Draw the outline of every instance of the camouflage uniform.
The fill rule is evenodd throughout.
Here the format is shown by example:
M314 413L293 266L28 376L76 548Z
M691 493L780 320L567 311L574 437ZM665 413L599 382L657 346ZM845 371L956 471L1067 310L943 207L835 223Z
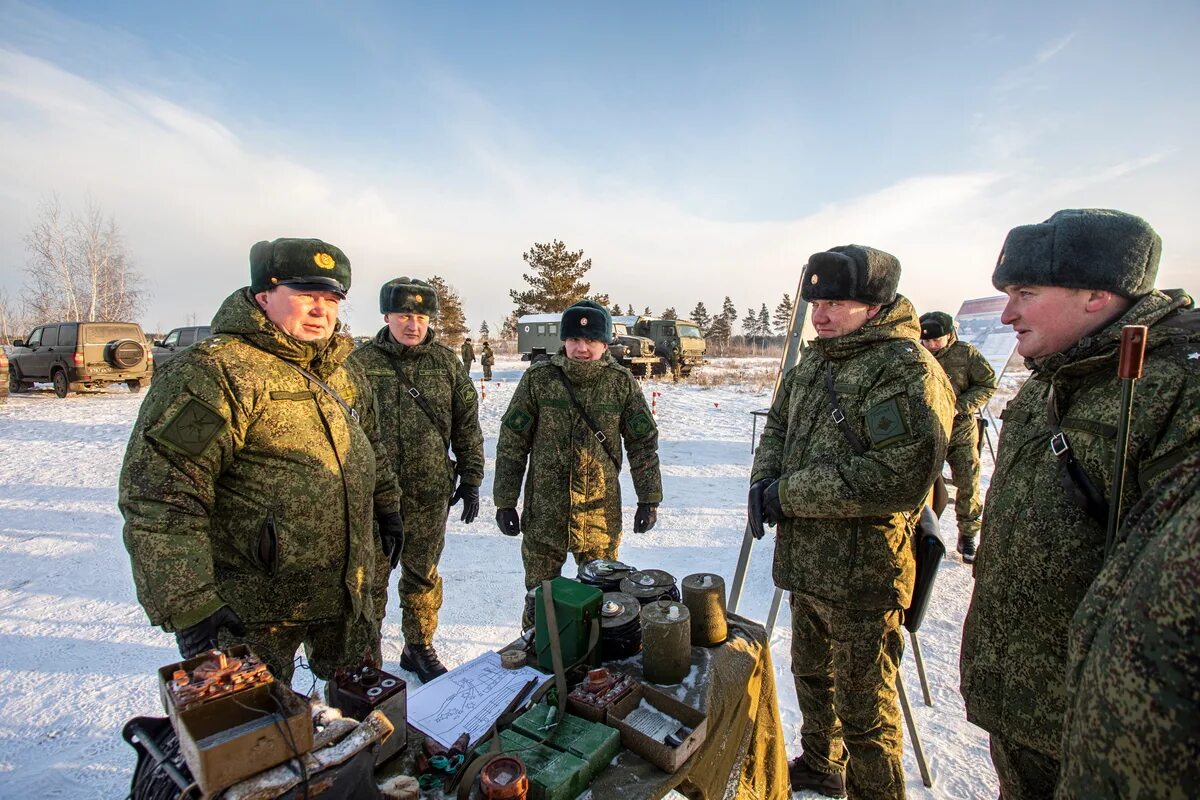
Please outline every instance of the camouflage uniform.
M442 600L442 580L436 569L444 546L449 501L457 478L465 485L478 486L482 482L484 466L483 439L479 423L477 394L458 357L449 349L437 342L431 329L422 344L410 347L397 343L385 325L371 342L359 346L348 359L361 368L374 389L385 460L405 490L403 508L405 536L401 559L400 599L404 639L408 644L431 645ZM375 614L381 623L386 609L390 564L384 559L378 561L374 595ZM437 428L407 391L416 386L439 421ZM447 440L457 461L448 457ZM397 379L397 371L404 373L404 383Z
M1200 456L1198 452L1160 481L1126 519L1127 538L1098 575L1072 621L1069 649L1068 704L1062 746L1062 769L1056 796L1060 800L1098 800L1136 797L1185 799L1200 788L1200 611L1195 589L1200 579Z
M792 667L802 716L803 761L813 770L828 774L848 768L849 797L903 798L905 786L901 757L902 744L895 678L903 648L900 626L914 586L915 560L911 535L919 511L944 460L953 414L954 394L945 375L918 341L920 327L910 301L900 296L861 328L841 337L813 340L802 362L785 376L767 419L754 462L751 481L779 477L779 498L786 517L777 533L773 571L775 585L792 593ZM858 456L833 418L825 383L826 364L832 365L834 384L847 420L869 450Z
M212 322L214 336L181 353L155 376L131 435L120 478L120 506L137 595L152 623L174 632L197 623L229 604L249 629L244 639L261 654L280 680L290 680L296 646L305 642L314 673L328 679L335 667L353 664L374 647L375 623L369 597L376 560L384 557L372 527L372 514L399 511L399 488L381 460L370 389L343 364L353 345L344 334L308 344L289 337L268 320L245 288L227 298ZM300 374L291 364L307 368L334 389L360 415L356 423L335 399Z
M1068 625L1104 559L1105 525L1090 518L1069 498L1060 479L1061 464L1050 448L1046 398L1053 386L1060 423L1077 460L1105 497L1110 490L1120 392L1115 370L1121 326L1140 323L1149 326L1144 380L1139 384L1130 435L1124 505L1128 510L1164 472L1200 445L1200 362L1187 356L1197 350L1197 336L1179 328L1178 310L1192 306L1184 293L1150 291L1117 320L1069 350L1026 363L1033 373L1002 413L1003 427L988 497L981 546L974 566L975 590L965 622L960 664L962 692L969 720L992 734L998 775L1006 800L1048 796L1053 792L1067 695L1066 682Z
M980 471L978 413L996 392L996 376L990 364L974 346L958 339L957 334L950 331L948 345L932 353L947 375L956 395L954 424L946 459L951 469L952 481L956 488L955 507L959 536L973 538L979 534L983 504L979 492Z
M475 355L473 347L470 341L464 341L461 346L460 351L462 362L468 374L469 374L472 364L475 359Z
M682 356L681 345L676 341L672 346L670 352L670 364L673 381L677 383L681 379Z
M483 377L486 382L492 380L492 366L494 365L495 359L493 351L489 345L485 343L482 350L480 361L483 371Z
M622 510L618 469L603 448L607 446L620 463L620 443L623 438L638 502L658 504L663 499L657 447L659 433L638 382L606 352L599 361L587 363L572 361L561 352L528 368L518 384L501 426L497 449L493 496L496 508L516 508L524 476L524 509L521 517L522 545L526 589L559 575L569 551L579 563L596 558L616 559L622 531ZM576 397L608 438L600 444L574 408L557 372L562 369L575 387Z

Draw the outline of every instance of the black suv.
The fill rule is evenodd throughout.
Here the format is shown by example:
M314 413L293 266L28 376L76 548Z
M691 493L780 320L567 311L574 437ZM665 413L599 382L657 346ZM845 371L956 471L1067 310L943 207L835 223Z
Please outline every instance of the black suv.
M121 322L66 322L39 326L24 340L16 340L10 354L9 387L13 393L27 390L36 382L52 382L57 397L66 397L69 392L87 388L99 388L116 383L125 383L135 394L149 383L153 373L153 364L147 349L144 334L138 324Z
M180 351L210 336L211 332L210 326L191 326L177 328L170 331L164 339L155 341L152 353L154 368L159 369Z

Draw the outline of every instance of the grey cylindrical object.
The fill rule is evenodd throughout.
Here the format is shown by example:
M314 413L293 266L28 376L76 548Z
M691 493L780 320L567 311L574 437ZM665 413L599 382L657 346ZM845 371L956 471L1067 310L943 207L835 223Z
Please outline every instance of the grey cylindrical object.
M709 647L723 643L728 635L724 581L721 576L709 573L700 573L686 576L682 582L682 598L690 613L691 642L694 646Z
M686 605L673 601L656 601L643 606L641 613L643 632L643 673L646 680L652 683L663 685L679 684L689 673L691 661L690 615Z

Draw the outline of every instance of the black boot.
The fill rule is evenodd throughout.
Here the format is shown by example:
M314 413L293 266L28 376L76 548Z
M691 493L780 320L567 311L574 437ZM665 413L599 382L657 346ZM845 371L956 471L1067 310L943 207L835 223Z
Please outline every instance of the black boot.
M814 791L826 797L843 798L847 795L844 771L826 774L815 771L804 762L801 757L796 757L789 766L789 774L791 789L795 791L805 790Z
M976 536L965 536L960 534L957 544L957 550L961 555L964 563L970 564L975 561L976 551Z
M448 671L439 659L435 649L432 645L412 645L406 643L402 651L400 659L400 665L403 669L416 673L422 683L427 683L444 674Z

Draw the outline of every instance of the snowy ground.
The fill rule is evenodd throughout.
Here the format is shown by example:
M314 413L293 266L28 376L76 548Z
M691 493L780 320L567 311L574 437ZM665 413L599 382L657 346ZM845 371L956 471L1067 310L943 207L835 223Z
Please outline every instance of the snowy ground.
M135 757L118 733L129 717L162 713L153 677L156 668L177 658L173 637L150 627L135 600L116 505L116 476L141 397L116 390L58 400L48 391L13 396L0 409L0 798L112 798L126 795ZM660 435L665 500L652 533L626 535L620 558L640 568L663 568L680 577L700 570L720 573L730 585L745 524L744 502L751 457L751 412L769 403L771 361L721 359L708 370L743 382L705 386L652 382ZM523 593L519 540L501 536L492 525L491 471L499 422L524 364L502 360L485 390L481 411L489 469L480 517L469 527L452 518L442 565L446 595L437 642L442 659L453 667L513 639ZM960 632L971 591L970 570L953 555L944 562L920 639L933 695L934 707L924 707L910 648L902 669L935 781L932 791L923 787L906 731L905 763L910 798L996 797L997 788L984 733L966 722L957 684ZM799 750L799 716L789 670L789 627L786 606L771 642L789 755ZM771 600L770 550L765 542L755 551L739 612L764 620ZM394 598L385 626L386 668L397 672L401 642ZM631 529L635 498L626 473L623 484L627 523ZM946 511L941 531L952 552L955 538L953 510ZM294 684L302 692L314 686L310 673L300 670ZM984 453L984 488L993 465Z

